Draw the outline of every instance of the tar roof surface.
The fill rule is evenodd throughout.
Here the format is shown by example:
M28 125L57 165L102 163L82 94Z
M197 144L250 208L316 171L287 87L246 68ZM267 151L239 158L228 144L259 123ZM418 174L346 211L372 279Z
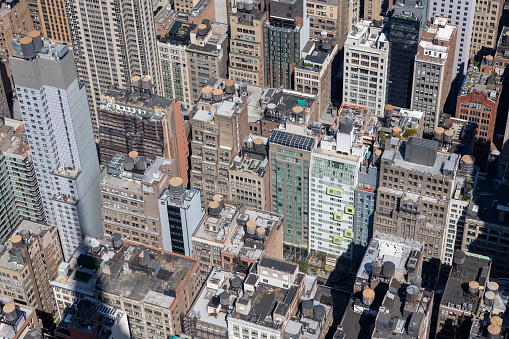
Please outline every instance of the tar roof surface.
M263 257L260 261L258 265L260 266L258 267L265 267L292 274L294 273L298 265L290 263L274 259L267 257Z

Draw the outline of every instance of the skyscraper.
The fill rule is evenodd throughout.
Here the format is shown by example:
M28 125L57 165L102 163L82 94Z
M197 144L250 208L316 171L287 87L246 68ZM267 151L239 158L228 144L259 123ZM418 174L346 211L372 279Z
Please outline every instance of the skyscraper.
M456 98L461 88L464 76L467 72L474 20L476 9L476 0L438 0L428 2L429 10L429 17L439 16L447 16L449 24L456 24L458 32L456 42L454 62L455 63L453 77L453 82L451 86L452 98ZM454 107L454 99L450 104Z
M444 107L451 87L451 82L454 76L454 50L456 42L457 28L455 25L447 24L447 17L436 17L433 22L429 21L423 26L422 33L422 38L419 43L418 52L415 56L414 72L413 77L413 92L411 101L413 109L425 112L424 131L424 135L428 136L432 136L435 128L439 127L439 122L440 114L444 111Z
M388 24L389 46L389 52L386 103L403 108L411 108L412 85L414 68L414 58L417 53L419 44L422 25L427 17L427 4L422 0L401 0L394 5L393 12Z
M61 237L64 254L67 259L80 244L83 235L101 236L101 220L99 190L101 175L91 124L85 89L78 81L73 55L66 44L56 45L42 40L38 37L25 37L13 43L14 53L9 59L29 143L31 147L33 160L48 223L57 226Z
M265 69L265 86L277 88L280 87L289 89L293 88L293 72L300 58L300 54L306 43L309 39L309 22L306 11L306 1L300 4L297 0L288 1L272 0L270 3L269 20L264 23L264 43Z
M123 1L115 0L106 2L99 8L95 1L88 0L84 2L66 1L66 9L72 44L77 63L77 69L80 79L86 86L95 137L97 138L99 121L97 115L97 108L101 92L112 86L117 86L121 88L129 88L131 77L145 75L151 77L156 94L162 94L161 73L159 67L155 26L151 1Z

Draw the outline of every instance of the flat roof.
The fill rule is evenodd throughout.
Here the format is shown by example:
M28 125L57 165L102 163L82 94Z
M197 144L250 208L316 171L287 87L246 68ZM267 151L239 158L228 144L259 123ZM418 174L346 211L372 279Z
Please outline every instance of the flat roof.
M269 257L263 257L258 264L259 267L264 267L277 270L283 272L290 274L293 274L297 269L298 265L296 264L291 263L279 260L273 259Z
M227 245L226 240L237 230L237 224L235 218L239 211L239 210L234 204L224 203L224 207L220 211L219 217L212 216L207 212L205 216L200 223L200 224L196 229L193 235L193 240L197 240L201 239L218 243L219 244ZM216 231L211 230L207 230L207 226L211 225L216 227Z
M491 265L491 261L486 257L475 255L475 256L467 252L464 252L466 255L464 264L459 267L453 267L450 274L442 296L441 305L459 309L466 308L464 309L474 313L476 312L479 301L480 298L471 298L468 293L468 283L471 281L475 281L479 282L482 274L483 268L487 268ZM485 282L487 282L487 277L485 277Z
M315 138L286 132L281 130L274 130L269 138L269 142L284 146L290 147L303 150L311 151L315 144Z

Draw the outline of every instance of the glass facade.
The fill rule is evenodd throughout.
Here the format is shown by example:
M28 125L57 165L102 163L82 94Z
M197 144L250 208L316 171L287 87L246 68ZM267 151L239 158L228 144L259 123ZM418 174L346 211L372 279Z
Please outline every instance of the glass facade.
M167 205L168 217L171 238L172 252L183 255L185 255L185 251L183 233L181 218L180 208L175 206Z
M403 108L411 108L411 103L412 89L414 62L415 56L418 51L420 28L420 21L415 18L409 18L397 16L390 17L389 30L389 44L388 77L386 103Z

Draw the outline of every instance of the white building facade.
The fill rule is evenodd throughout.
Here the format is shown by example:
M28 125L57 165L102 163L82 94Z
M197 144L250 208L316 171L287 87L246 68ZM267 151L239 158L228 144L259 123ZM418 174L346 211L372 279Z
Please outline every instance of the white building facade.
M52 46L46 41L46 52L41 52L42 41L34 41L30 38L24 38L13 45L23 48L24 55L16 52L10 58L10 64L24 121L45 211L48 223L57 226L60 236L65 259L69 258L81 242L84 235L97 236L101 235L101 223L99 182L102 177L100 170L85 88L79 84L72 54L67 45Z
M383 23L367 21L359 21L354 27L346 39L344 46L345 53L344 60L343 103L352 104L367 107L372 114L382 117L385 104L389 45L387 37L383 30Z

